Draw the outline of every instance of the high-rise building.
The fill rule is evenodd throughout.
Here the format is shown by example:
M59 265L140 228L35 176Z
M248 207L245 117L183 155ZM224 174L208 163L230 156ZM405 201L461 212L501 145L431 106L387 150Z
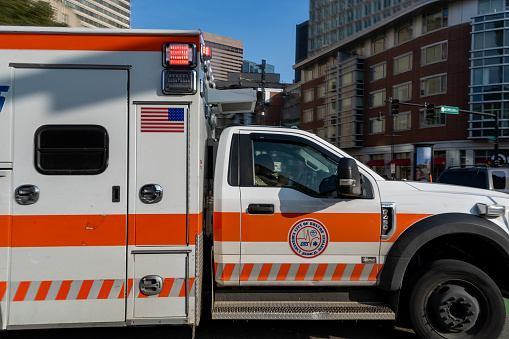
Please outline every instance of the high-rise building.
M89 0L85 1L81 0L43 0L51 4L55 11L56 21L64 23L71 27L81 26L86 27L115 28L130 28L130 0Z
M211 66L215 80L226 81L228 80L228 73L237 73L241 72L243 60L243 41L210 33L203 32L203 37L207 46L211 47L212 55Z
M298 62L294 67L300 74L301 107L300 128L313 132L348 152L383 175L404 179L414 179L418 146L427 145L433 148L431 161L434 179L446 167L485 164L487 160L498 159L503 163L509 163L509 36L504 28L509 12L504 2L492 0L462 1L333 1L310 0L310 15L309 52L307 58ZM427 111L424 104L459 107L460 114L444 114L438 109ZM472 114L467 112L499 114L499 135L495 135L494 116ZM391 113L391 98L400 100L399 109ZM326 31L331 34L336 31L337 41L326 40ZM497 136L500 145L496 156L493 141ZM345 17L339 9L346 9ZM329 12L338 14L334 18Z
M424 0L403 1L401 0L379 0L375 1L371 0L310 0L309 17L309 34L308 47L310 56L340 41L354 37L362 32L382 25L393 20L409 8L413 8L434 1Z

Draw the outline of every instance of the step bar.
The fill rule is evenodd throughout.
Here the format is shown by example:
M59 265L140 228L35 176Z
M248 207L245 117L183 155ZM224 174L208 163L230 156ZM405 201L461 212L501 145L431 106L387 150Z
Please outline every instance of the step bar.
M212 319L218 319L229 320L233 319L244 320L354 320L395 320L395 313L388 307L382 303L349 302L280 301L215 301L213 305L212 314Z

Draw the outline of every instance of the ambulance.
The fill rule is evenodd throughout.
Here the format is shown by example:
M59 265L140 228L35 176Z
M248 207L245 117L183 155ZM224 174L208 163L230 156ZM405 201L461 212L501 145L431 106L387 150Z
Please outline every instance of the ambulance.
M216 115L252 111L257 98L254 89L216 90L210 66L211 54L199 31L42 28L1 27L0 32L0 250L0 326L1 330L99 326L183 325L195 328L205 312L213 319L274 320L383 320L409 322L422 338L497 338L506 320L503 296L508 297L509 249L508 194L466 187L406 181L389 181L316 135L296 129L244 126L226 128L217 139L214 131Z

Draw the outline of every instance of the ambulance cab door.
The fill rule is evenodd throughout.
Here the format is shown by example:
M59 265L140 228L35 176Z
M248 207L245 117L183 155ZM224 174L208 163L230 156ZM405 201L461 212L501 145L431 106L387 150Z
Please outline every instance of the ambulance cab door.
M101 69L77 65L71 69L17 64L14 68L14 118L13 211L11 269L7 295L10 301L7 328L44 325L100 323L120 323L125 321L124 283L126 275L127 160L128 98L128 69Z
M322 145L313 139L297 134L246 133L241 136L240 182L242 219L241 232L241 261L240 286L251 286L321 286L331 285L366 286L375 284L379 267L379 258L381 210L379 197L369 177L365 176L366 195L362 197L337 196L335 182L339 157L329 146Z

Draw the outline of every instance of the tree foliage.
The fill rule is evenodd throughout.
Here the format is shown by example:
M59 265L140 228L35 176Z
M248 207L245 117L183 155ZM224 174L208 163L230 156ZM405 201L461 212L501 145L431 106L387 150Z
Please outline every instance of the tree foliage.
M43 1L25 0L0 0L0 25L21 26L67 26L66 24L60 23L53 20L53 9L49 3Z

